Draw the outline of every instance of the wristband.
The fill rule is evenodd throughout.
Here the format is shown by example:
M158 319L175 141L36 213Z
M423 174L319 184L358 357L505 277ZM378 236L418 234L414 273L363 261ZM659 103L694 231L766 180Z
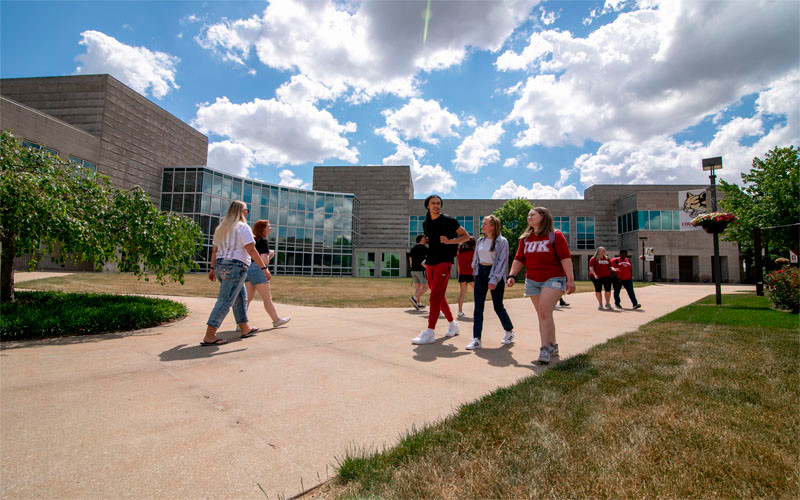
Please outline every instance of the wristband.
M265 270L268 268L265 266L260 268L261 270Z

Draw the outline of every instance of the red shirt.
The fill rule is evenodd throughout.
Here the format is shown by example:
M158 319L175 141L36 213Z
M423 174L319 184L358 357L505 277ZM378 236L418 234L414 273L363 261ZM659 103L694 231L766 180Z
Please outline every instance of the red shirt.
M590 260L589 265L590 268L594 267L594 271L596 275L600 278L611 277L610 262L607 256L596 260L593 256Z
M514 259L523 263L526 268L526 277L534 281L543 282L556 277L567 277L560 261L571 257L567 241L563 234L556 229L554 243L557 253L553 252L547 233L541 236L532 234L525 239L520 241L517 252Z
M621 280L627 280L632 279L632 263L628 258L622 259L619 256L611 260L611 267L617 268L618 270L616 273L618 278Z
M473 271L472 266L474 251L473 249L466 251L458 251L457 255L458 267L458 275L472 275Z

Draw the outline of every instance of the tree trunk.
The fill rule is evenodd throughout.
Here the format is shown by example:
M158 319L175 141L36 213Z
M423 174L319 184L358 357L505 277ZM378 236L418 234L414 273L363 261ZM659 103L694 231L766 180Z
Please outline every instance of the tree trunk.
M14 260L16 251L15 248L15 239L13 235L10 236L4 235L0 239L2 246L2 250L0 258L0 303L14 302Z

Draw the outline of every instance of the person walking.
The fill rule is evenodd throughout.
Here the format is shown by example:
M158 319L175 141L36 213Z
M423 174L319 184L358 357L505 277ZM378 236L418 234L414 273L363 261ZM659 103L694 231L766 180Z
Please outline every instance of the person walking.
M272 300L270 283L271 277L269 270L262 271L253 260L247 270L247 277L245 283L248 300L247 304L248 310L253 299L256 291L261 295L265 310L272 320L274 329L289 322L291 317L279 317ZM269 248L268 236L271 232L271 223L267 220L257 220L253 226L253 233L255 240L255 248L265 265L268 265L274 255L274 251Z
M506 345L511 344L514 338L513 325L504 306L503 301L509 254L509 242L500 234L501 222L495 215L489 215L483 218L482 227L483 236L477 242L472 265L474 280L474 305L473 340L465 347L468 351L482 348L481 342L484 310L487 292L491 293L494 309L505 331L501 344Z
M241 332L241 338L250 337L260 329L250 328L246 314L247 294L244 283L251 260L256 262L257 266L265 276L269 275L266 265L256 250L253 235L246 221L248 210L244 203L238 200L232 202L224 218L214 232L211 260L213 266L209 272L209 280L221 282L217 299L207 322L207 328L201 346L213 346L226 344L227 340L216 337L216 332L232 306L234 315Z
M426 276L431 293L428 320L428 327L412 340L412 344L429 344L435 341L434 329L441 311L449 323L445 337L451 337L459 333L459 327L452 314L446 299L445 294L458 244L468 239L469 235L458 223L456 219L441 212L442 206L442 199L437 195L431 195L425 199L424 205L427 212L423 227L429 246L426 261Z
M616 274L616 278L613 283L615 308L621 309L620 294L621 287L624 287L633 305L633 309L637 309L641 308L641 304L639 304L635 295L632 274L632 263L627 257L627 250L623 249L619 251L619 256L612 259L610 265L610 269Z
M427 255L427 239L423 233L416 236L416 244L410 251L408 257L410 270L412 278L412 282L415 287L415 294L409 298L411 302L418 311L424 307L420 298L428 291L428 285L425 270L425 262Z
M463 311L463 304L470 284L474 282L472 263L475 251L475 239L471 238L458 245L456 263L458 280L460 288L458 300L458 313L457 317L460 319L466 316Z
M612 275L610 265L610 261L606 253L606 249L602 246L597 248L594 255L589 262L589 273L595 289L595 293L598 304L598 309L603 311L602 289L605 293L605 309L612 309L610 302L612 282Z
M535 207L528 213L528 227L522 236L507 281L507 286L512 287L516 281L515 276L524 265L526 269L525 295L529 296L537 313L541 344L538 361L543 364L549 363L551 357L559 355L553 312L556 304L564 291L569 295L575 291L573 268L567 240L559 230L555 230L551 212L546 207Z

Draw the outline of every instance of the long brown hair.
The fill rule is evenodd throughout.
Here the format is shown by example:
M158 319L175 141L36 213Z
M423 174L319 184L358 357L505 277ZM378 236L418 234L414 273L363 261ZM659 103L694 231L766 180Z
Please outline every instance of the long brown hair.
M253 234L256 239L261 239L264 237L263 234L265 229L270 221L261 219L255 222L253 226Z
M213 240L213 244L218 247L225 243L229 234L237 223L246 223L246 218L243 213L247 208L246 203L235 199L231 204L223 220L214 232Z
M542 236L554 231L553 217L549 209L545 207L535 207L530 210L538 212L542 219L538 232L529 224L527 229L521 236L521 240L526 238L532 234L536 234L538 236Z
M492 227L493 236L492 239L492 243L490 251L495 251L496 239L500 234L501 226L501 222L499 218L492 214L485 217L484 220L488 220Z
M458 248L458 252L463 252L473 250L475 249L476 240L474 238L470 237L469 239L459 244Z

